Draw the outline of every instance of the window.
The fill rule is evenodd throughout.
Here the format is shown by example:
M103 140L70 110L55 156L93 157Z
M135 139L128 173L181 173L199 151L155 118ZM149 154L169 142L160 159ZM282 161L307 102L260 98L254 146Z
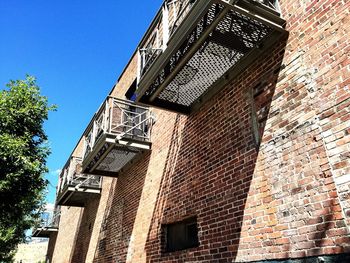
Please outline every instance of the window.
M170 252L182 250L199 246L198 233L197 220L196 216L182 221L170 224L164 225L164 228L166 236L165 240L166 242L166 252Z
M125 97L129 100L134 101L136 100L136 96L135 92L137 87L137 80L135 79L127 91L125 95Z

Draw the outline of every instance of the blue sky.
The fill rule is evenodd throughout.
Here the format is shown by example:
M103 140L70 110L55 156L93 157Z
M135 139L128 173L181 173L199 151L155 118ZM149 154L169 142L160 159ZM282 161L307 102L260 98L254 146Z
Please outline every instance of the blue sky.
M48 166L51 172L46 176L52 184L56 186L58 175L58 170L62 168L93 114L97 109L111 89L122 71L161 4L163 0L133 1L110 0L100 1L83 0L79 1L65 0L56 1L38 0L0 0L0 84L2 90L10 79L23 79L26 74L34 75L37 79L43 95L48 96L50 104L58 104L58 110L50 114L49 119L45 125L45 129L49 137L52 153L48 160ZM55 198L55 188L50 185L47 200L52 203Z

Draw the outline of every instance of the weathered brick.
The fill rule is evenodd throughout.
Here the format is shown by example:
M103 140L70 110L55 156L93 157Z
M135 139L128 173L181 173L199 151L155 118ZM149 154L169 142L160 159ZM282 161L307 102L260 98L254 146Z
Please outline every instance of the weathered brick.
M158 120L152 129L152 151L129 167L115 180L105 180L101 199L81 210L73 208L64 209L58 236L50 240L49 255L53 262L176 262L246 262L256 260L297 258L318 255L343 253L349 250L348 221L343 220L350 208L349 196L350 170L348 156L350 144L349 111L349 62L350 44L348 38L350 27L349 13L350 1L303 1L281 0L282 14L287 20L286 28L291 32L288 41L279 43L272 47L196 112L185 116L152 108ZM197 215L200 245L196 248L168 253L164 251L164 232L162 225L182 220ZM137 75L137 55L130 61L111 94L122 98ZM261 141L257 142L253 129L253 117L257 120L256 128ZM106 229L101 228L103 219L107 220ZM284 67L278 72L282 62Z

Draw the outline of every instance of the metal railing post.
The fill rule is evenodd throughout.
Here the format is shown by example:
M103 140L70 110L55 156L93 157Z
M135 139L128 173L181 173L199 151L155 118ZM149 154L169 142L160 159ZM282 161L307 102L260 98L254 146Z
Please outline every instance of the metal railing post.
M105 108L104 112L102 128L104 132L107 132L108 129L107 118L108 102L108 98L105 103Z
M139 82L141 77L141 72L142 68L141 63L141 53L140 48L138 48L137 55L137 86Z
M68 173L67 171L68 177L68 183L70 184L73 180L74 178L73 177L72 164L74 160L73 158L75 157L71 157L71 159L68 165L67 169Z
M97 131L97 124L96 117L93 122L92 133L90 144L91 151L93 147L94 147L95 141L97 134L96 135Z
M109 98L109 113L110 111L109 116L110 117L109 124L109 133L113 132L112 131L113 117L114 102L112 98Z
M163 11L162 9L163 15L162 17L163 21L163 34L162 32L163 38L163 44L162 48L163 52L167 47L167 45L169 38L169 12L166 1L163 6Z

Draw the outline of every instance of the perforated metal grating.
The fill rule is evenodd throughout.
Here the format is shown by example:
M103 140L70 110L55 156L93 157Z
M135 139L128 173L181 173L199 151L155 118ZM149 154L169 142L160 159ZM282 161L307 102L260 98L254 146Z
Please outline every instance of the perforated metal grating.
M254 49L260 47L273 31L273 29L259 21L234 10L228 11L204 40L202 37L205 33L210 25L216 21L224 9L223 5L216 3L211 5L207 12L199 21L193 31L189 34L180 47L170 58L165 67L159 71L157 76L147 90L142 95L140 101L149 104L166 108L168 103L174 107L174 105L180 105L183 109L187 108L190 111L191 106L201 98L213 85L216 81L224 75L230 69L240 65L240 61ZM184 66L174 75L173 73L177 68L181 61L198 41L203 41ZM168 79L173 75L172 80Z
M107 155L101 162L97 167L96 170L112 172L118 172L140 152L141 151L136 148L132 147L125 147L127 146L121 147L115 146Z
M243 56L241 52L232 52L227 48L209 42L202 52L197 52L187 64L174 79L160 94L158 98L186 106L189 106L203 94L213 82L219 78L233 65Z

